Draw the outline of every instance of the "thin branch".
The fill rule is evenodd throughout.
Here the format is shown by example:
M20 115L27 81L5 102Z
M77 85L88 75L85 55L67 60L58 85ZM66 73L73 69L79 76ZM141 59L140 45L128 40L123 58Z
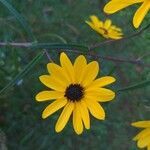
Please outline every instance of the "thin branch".
M52 62L53 62L52 58L51 57L47 51L48 50L44 49L45 54L49 61Z
M74 44L60 44L44 43L30 42L24 43L8 42L0 42L0 47L6 46L10 47L8 46L23 48L38 49L54 49L56 50L61 49L65 49L80 50L87 50L85 51L89 50L87 46Z
M72 50L65 50L63 51L71 52L79 54L83 54L88 56L92 56L93 57L102 59L112 61L114 62L127 63L138 65L140 65L146 67L150 67L150 65L149 64L145 64L140 60L134 59L136 60L131 60L127 59L119 58L108 56L104 56L92 53L88 52L89 53L80 52L82 51ZM61 49L60 51L62 51Z
M149 28L150 28L150 24L149 23L146 27L140 30L134 34L130 35L131 36L124 37L120 39L116 40L109 40L95 44L96 45L90 46L90 48L88 49L92 50L106 44L109 44L115 42L121 41L135 37L141 34L146 30Z
M62 48L64 52L65 51L81 54L82 54L90 56L97 58L101 58L102 59L111 61L116 62L124 63L128 63L137 65L141 65L145 67L150 67L150 65L148 64L144 64L141 60L137 60L137 59L134 60L130 59L132 60L127 59L119 58L108 56L104 56L92 53L89 50L86 46L79 45L65 44L58 44L42 43L34 43L30 42L26 43L13 43L15 42L10 43L0 42L0 47L3 46L9 46L25 48L29 48L33 49L38 48L38 49L42 48L48 50L55 50L62 51ZM83 52L84 49L87 52ZM82 51L79 51L79 50L83 50Z
M0 42L0 47L6 46L10 46L23 48L27 48L31 46L32 46L33 43L29 42L25 43L21 43L9 42Z
M148 57L150 54L150 52L144 54L138 58L136 59L139 60L140 60L144 58L144 57Z

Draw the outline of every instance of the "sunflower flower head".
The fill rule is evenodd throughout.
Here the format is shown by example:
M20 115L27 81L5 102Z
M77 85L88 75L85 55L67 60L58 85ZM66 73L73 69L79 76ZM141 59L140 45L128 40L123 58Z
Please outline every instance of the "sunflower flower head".
M42 118L46 118L54 113L59 109L63 108L62 112L57 121L55 128L56 132L61 132L66 125L72 113L73 121L73 127L76 133L80 135L83 131L83 128L90 129L90 119L89 112L96 118L100 120L105 120L105 112L100 103L98 102L106 102L111 100L115 97L115 93L108 89L104 88L104 86L108 85L114 82L115 78L108 76L103 77L96 79L99 71L99 67L98 62L94 61L88 63L83 55L78 56L73 65L65 53L61 53L60 58L60 66L54 63L47 63L47 67L49 74L40 76L39 78L42 83L50 89L39 92L36 96L36 100L40 102L45 101L49 101L51 102L45 109L42 114Z
M112 21L110 19L106 19L106 20L107 21L103 22L100 20L99 19L97 16L93 15L91 16L90 17L91 21L86 21L86 22L91 28L104 37L108 39L108 38L113 39L117 39L115 40L120 39L121 39L123 35L121 28L117 27L114 25L112 25Z
M109 13L107 14L112 14L122 9L134 4L138 3L142 3L140 7L136 12L133 18L133 24L135 28L138 28L142 22L147 13L149 12L150 8L150 0L109 0L111 1L107 3L104 8L104 12Z
M142 128L143 130L132 139L135 141L137 141L137 146L140 148L146 148L147 146L147 150L150 150L150 120L148 121L140 121L132 123L131 125L138 128Z

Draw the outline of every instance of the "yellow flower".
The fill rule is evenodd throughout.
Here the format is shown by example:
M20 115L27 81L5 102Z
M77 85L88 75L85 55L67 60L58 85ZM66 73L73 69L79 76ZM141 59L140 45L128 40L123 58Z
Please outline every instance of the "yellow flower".
M146 15L150 9L150 0L109 0L111 1L107 3L109 4L106 4L104 8L104 12L108 13L109 14L115 13L116 12L124 8L137 3L142 3L142 4L138 10L136 12L133 18L133 24L135 28L138 28Z
M143 148L147 147L147 150L150 150L150 121L140 121L138 122L132 123L132 126L139 128L143 128L143 132L142 130L138 135L135 136L133 140L136 141L137 141L137 145L139 148Z
M61 132L66 125L72 113L73 113L73 125L74 129L77 134L81 134L83 131L83 123L86 129L90 129L90 123L89 112L96 118L101 120L105 120L105 113L102 107L98 102L106 102L111 100L115 97L115 93L108 89L103 87L114 82L116 79L110 76L106 76L101 78L95 79L99 71L99 66L97 61L93 61L88 64L83 54L76 58L76 59L73 65L70 60L65 53L61 53L60 58L60 62L61 66L54 63L48 63L47 68L50 75L43 75L39 77L40 81L51 90L46 90L41 92L36 95L36 100L40 102L42 101L55 100L51 104L46 107L42 114L42 118L46 118L55 112L63 107L64 108L56 124L55 128L56 132Z
M112 21L109 19L108 19L104 22L103 22L100 20L99 20L97 16L94 15L90 16L91 20L92 21L86 21L87 24L94 30L103 36L103 37L113 39L121 39L123 35L122 30L114 25L112 25Z

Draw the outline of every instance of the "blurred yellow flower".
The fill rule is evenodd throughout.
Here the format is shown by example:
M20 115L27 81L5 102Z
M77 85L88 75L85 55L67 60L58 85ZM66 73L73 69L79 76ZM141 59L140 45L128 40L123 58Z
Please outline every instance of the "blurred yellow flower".
M98 62L94 61L88 63L83 55L78 56L73 65L65 53L61 53L60 58L60 62L61 66L54 63L48 63L47 68L50 75L43 75L39 77L40 81L51 90L45 90L41 92L36 95L36 100L40 102L51 100L49 101L55 100L51 104L46 107L42 114L42 118L46 118L55 112L63 107L64 108L56 124L55 128L56 132L61 132L66 125L72 113L73 115L73 125L74 129L77 134L81 134L83 131L83 123L86 129L90 129L90 121L89 112L96 118L101 120L105 120L105 112L99 102L106 102L111 100L115 97L115 93L108 89L104 88L104 86L108 85L115 82L115 78L110 76L106 76L101 78L95 79L99 71L99 67Z
M132 123L132 126L139 128L143 128L143 132L142 130L138 135L135 136L133 140L136 141L137 141L137 146L140 148L146 148L147 146L147 150L150 150L150 121L138 121L140 122L136 122Z
M99 20L97 16L93 15L91 17L90 15L91 21L86 21L87 24L94 30L103 36L103 37L113 39L121 39L123 35L121 28L119 28L114 25L112 25L112 21L109 19L108 19L104 22L103 22L100 20Z
M116 12L124 8L137 3L142 3L142 4L138 10L136 12L133 18L133 24L135 28L138 28L146 15L149 12L150 8L150 0L109 0L111 1L107 3L104 8L104 12L108 13L109 14L115 13Z

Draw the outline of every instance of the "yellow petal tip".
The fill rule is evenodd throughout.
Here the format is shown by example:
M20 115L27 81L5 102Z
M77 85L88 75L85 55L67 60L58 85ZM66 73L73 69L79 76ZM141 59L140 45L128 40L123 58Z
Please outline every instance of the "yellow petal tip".
M91 128L89 127L84 127L88 130Z
M99 119L103 121L105 120L105 116L101 117Z
M134 122L130 124L132 125L131 126L135 127L136 122Z
M81 135L82 133L82 131L76 131L74 132L78 135Z
M39 76L39 81L40 79L41 83L44 75L40 75L42 76Z
M38 101L39 101L38 97L38 93L35 97L35 100Z
M105 116L104 118L101 118L101 120L105 120Z
M107 6L106 4L103 10L106 14L111 14Z
M42 117L42 119L48 118L47 117L43 112Z
M112 77L112 83L115 82L116 82L116 78L114 77Z
M67 54L65 52L61 52L60 56L62 57L63 56Z
M136 141L137 141L137 138L135 137L131 140Z
M55 132L58 133L62 131L57 129L59 128L55 128Z

